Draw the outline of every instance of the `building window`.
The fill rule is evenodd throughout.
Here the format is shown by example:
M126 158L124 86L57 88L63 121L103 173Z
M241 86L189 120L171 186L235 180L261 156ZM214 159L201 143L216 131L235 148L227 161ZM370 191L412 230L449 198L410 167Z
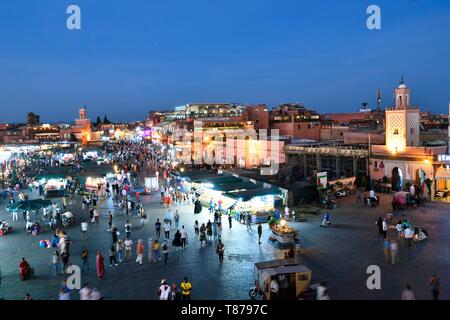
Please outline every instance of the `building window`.
M399 133L398 129L394 129L393 133L394 135L398 135Z

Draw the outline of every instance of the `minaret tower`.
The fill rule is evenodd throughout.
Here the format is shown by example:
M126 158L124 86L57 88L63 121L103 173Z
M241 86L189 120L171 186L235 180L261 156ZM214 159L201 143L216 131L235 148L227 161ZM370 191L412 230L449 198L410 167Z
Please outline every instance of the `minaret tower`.
M409 108L410 106L410 90L406 85L404 82L403 76L402 78L399 85L395 90L394 92L395 104L395 108L400 110L404 110Z
M394 91L394 107L386 109L386 145L389 151L395 154L403 151L408 147L416 147L420 145L420 113L418 108L411 107L410 102L410 89L405 85L403 77L399 85Z

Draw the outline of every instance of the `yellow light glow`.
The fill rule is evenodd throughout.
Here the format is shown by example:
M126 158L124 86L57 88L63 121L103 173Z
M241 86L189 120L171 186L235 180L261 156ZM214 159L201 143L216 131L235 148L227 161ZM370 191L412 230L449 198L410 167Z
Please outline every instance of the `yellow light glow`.
M403 152L406 148L405 144L400 141L393 140L393 141L391 140L387 146L388 151L392 153L392 154L396 154L400 152Z

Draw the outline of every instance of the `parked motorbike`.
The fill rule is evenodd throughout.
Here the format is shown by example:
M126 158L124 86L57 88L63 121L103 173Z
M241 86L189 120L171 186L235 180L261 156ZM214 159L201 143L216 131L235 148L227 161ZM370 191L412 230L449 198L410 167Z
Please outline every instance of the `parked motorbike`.
M249 290L249 295L251 299L255 299L259 296L264 297L264 293L262 289L260 287L258 281L255 281L254 285L253 285L252 289Z

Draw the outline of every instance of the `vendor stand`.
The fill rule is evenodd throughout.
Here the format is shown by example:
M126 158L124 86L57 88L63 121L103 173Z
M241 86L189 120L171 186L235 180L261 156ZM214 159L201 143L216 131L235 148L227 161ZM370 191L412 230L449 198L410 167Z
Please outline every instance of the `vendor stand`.
M297 239L297 231L288 225L287 221L283 219L277 221L273 215L269 221L269 226L272 232L271 240L279 242L282 245L294 245Z
M109 182L111 183L116 180L116 176L112 173L92 173L86 176L78 176L78 180L81 186L83 191L90 193L96 193L103 200L106 196L107 183Z
M44 193L45 197L57 197L64 196L66 191L67 181L66 177L63 175L41 175L34 178L38 182L40 189L42 186Z

